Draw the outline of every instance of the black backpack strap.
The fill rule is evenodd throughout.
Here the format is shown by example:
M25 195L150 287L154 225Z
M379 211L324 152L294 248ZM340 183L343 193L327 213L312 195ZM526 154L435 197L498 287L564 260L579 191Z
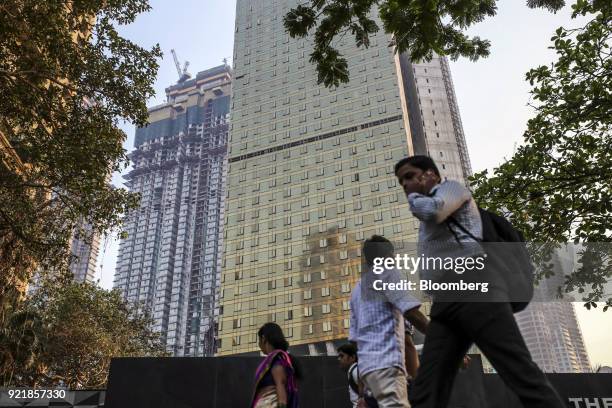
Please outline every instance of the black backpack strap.
M450 227L450 223L452 223L474 240L477 242L481 242L483 240L476 237L453 217L449 216L447 219L447 226L452 233L456 240L459 242L458 238L455 232Z
M348 379L350 388L357 394L359 394L359 388L358 384L354 381L353 374L354 370L359 370L357 364L356 364L349 370L348 375ZM358 374L359 376L358 371L357 371L357 376Z

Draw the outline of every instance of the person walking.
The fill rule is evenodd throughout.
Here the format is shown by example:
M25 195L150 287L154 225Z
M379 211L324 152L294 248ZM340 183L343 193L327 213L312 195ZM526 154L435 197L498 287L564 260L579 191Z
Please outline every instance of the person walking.
M376 291L371 284L374 278L372 269L375 258L385 258L393 256L394 249L392 244L382 236L374 235L363 244L363 254L367 265L363 276L352 291L350 303L350 319L349 340L357 344L359 375L364 385L371 393L381 408L410 408L407 393L407 379L405 361L404 317L420 331L426 333L428 320L419 310L421 303L412 297L405 291ZM398 282L401 280L399 272L392 268L374 277L388 283ZM365 405L363 398L360 407Z
M358 359L357 352L357 346L353 343L346 343L337 348L338 356L338 360L341 368L347 372L347 378L349 386L349 395L352 408L359 408L360 399L365 401L366 408L377 408L378 404L377 403L369 391L365 389L359 377Z
M289 345L280 327L275 323L265 323L258 332L259 347L266 356L255 371L255 388L250 408L298 408L298 393L297 380L301 378L301 372L298 361L287 352Z
M508 298L504 296L504 285L493 285L495 302L460 302L456 297L452 301L442 302L434 299L430 315L431 321L428 328L411 397L414 408L443 408L447 406L461 360L470 346L475 343L491 363L507 386L517 394L525 408L559 408L564 406L559 397L537 365L533 361L515 321L512 308ZM463 185L455 181L442 181L438 168L429 156L412 156L399 161L395 167L395 174L407 197L412 214L420 220L419 245L426 252L432 248L438 248L444 244L458 242L461 247L477 246L483 235L483 223L477 206L469 190ZM452 227L459 223L459 228Z

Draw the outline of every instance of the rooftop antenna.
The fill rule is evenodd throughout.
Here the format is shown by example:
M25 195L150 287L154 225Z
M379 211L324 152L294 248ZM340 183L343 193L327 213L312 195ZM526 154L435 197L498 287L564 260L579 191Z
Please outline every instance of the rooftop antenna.
M189 65L189 61L185 61L183 68L181 69L179 61L176 53L174 49L171 50L179 78L178 83L181 83L185 81L190 78L191 78L191 74L187 73L187 69Z

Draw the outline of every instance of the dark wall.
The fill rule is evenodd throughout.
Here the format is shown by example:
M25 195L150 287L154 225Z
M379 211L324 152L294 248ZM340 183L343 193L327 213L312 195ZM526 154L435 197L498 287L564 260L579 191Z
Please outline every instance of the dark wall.
M107 388L105 406L109 408L180 408L187 407L210 408L249 408L253 386L253 374L262 357L237 357L195 358L185 357L181 358L135 358L113 359ZM300 408L341 408L350 406L345 373L339 367L335 357L300 357L304 378L300 383ZM455 383L449 408L517 408L521 407L516 397L503 383L497 375L484 375L479 356L474 356L469 369L460 371ZM603 398L612 398L612 374L549 374L548 378L570 408L586 408L585 402L570 403L569 398L587 398L589 403L595 403L593 398L598 398L598 404L590 407L605 407Z
M122 408L129 406L133 408L181 408L185 407L218 408L249 408L254 384L253 376L258 364L262 361L262 357L220 357L216 358L136 358L114 359L111 364L105 407ZM350 406L348 395L348 386L343 373L338 366L337 359L330 357L307 357L299 358L305 378L299 383L300 407L342 408Z

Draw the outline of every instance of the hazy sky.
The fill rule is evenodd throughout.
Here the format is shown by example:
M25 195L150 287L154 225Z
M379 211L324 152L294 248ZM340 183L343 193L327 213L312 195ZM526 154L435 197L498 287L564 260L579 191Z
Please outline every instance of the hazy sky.
M530 68L553 61L555 55L549 49L551 36L558 26L574 27L579 25L571 20L569 7L554 15L545 11L528 9L525 5L526 1L500 0L498 16L477 25L469 32L492 41L491 56L475 63L465 60L450 63L473 171L491 169L512 155L515 143L521 143L521 136L532 113L528 107L530 86L525 80L525 74ZM122 35L147 48L158 42L164 52L155 86L157 96L148 102L151 106L165 101L164 89L177 81L178 77L170 50L175 49L182 64L186 60L191 61L189 70L192 74L222 63L223 58L232 59L235 12L235 2L226 0L182 0L174 2L151 0L153 11L139 17L135 23L121 29ZM612 310L603 314L600 307L597 311L587 311L580 305L576 306L577 311L592 364L612 365ZM103 287L111 289L117 254L117 241L109 237L103 244L98 276ZM125 147L128 151L133 149L134 127L124 126L128 138ZM124 185L121 176L116 174L112 181L117 185Z

